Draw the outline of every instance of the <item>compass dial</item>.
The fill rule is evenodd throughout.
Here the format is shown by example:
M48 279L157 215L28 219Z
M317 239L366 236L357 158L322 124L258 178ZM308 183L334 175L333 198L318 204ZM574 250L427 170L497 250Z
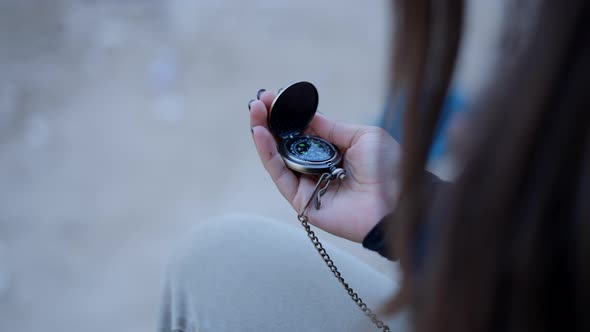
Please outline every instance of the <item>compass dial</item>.
M332 145L322 140L316 138L308 137L299 137L291 142L288 147L289 152L299 159L306 161L315 162L320 162L325 161L330 159L335 156L336 151Z

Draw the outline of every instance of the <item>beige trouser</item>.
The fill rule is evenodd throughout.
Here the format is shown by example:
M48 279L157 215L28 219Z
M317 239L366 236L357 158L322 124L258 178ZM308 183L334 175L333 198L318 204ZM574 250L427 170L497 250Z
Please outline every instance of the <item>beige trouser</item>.
M258 217L223 217L197 226L180 244L172 258L166 275L161 310L160 331L196 331L200 332L217 331L373 331L377 330L358 308L319 257L302 228ZM324 242L326 248L345 278L371 308L377 308L389 298L397 286L390 278L354 257ZM392 331L407 331L406 317L400 315L386 320Z

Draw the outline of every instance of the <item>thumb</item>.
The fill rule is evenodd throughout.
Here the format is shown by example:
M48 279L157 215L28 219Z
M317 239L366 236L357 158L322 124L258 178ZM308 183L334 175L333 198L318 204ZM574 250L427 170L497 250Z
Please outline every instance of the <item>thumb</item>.
M317 112L309 126L309 129L322 138L323 138L334 144L339 148L343 150L350 148L357 138L365 131L366 127L358 125L353 125L335 121L330 119L324 115Z

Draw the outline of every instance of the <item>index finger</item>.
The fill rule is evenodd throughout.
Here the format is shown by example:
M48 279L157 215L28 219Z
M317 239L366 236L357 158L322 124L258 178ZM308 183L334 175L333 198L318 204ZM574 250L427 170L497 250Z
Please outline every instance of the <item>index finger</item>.
M274 98L274 93L270 91L264 91L259 95L259 99L255 100L250 103L250 123L251 127L261 126L268 129L268 118L270 110L270 107Z

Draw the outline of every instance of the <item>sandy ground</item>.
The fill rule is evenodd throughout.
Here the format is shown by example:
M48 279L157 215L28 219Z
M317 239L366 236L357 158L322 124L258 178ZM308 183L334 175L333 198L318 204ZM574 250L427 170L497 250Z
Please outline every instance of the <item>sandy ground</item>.
M162 269L176 239L193 225L218 215L238 213L269 216L284 222L296 224L295 214L281 197L259 163L251 139L246 105L259 88L277 89L295 80L314 81L320 91L320 110L335 119L358 123L375 123L384 100L388 18L387 1L330 0L172 1L76 1L72 0L36 1L4 0L0 2L0 222L0 331L147 331L155 329ZM494 28L500 8L486 0L473 1L469 11L467 44L456 84L468 97L479 90L494 48ZM323 235L389 273L392 267L374 254L362 250L358 245Z

